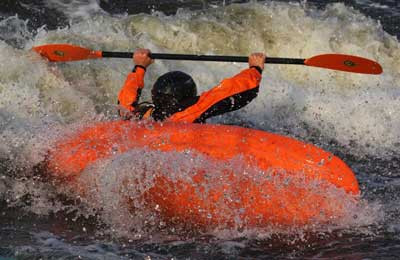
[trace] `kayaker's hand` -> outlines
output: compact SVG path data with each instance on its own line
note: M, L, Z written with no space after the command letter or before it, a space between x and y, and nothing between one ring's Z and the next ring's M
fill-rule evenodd
M137 49L134 53L133 57L133 61L135 65L137 65L142 66L146 68L155 61L154 60L150 58L151 51L148 49Z
M249 67L257 66L258 67L262 69L260 70L264 70L264 67L266 55L263 53L252 53L249 57Z

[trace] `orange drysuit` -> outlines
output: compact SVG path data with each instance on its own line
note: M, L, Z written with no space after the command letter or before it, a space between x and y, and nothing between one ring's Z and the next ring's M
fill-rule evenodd
M136 66L134 70L128 75L123 87L119 92L118 101L121 107L130 111L138 118L147 118L151 117L157 121L168 120L178 122L204 122L208 118L239 109L252 101L257 96L262 75L262 70L258 67L252 67L244 70L233 77L223 80L220 84L198 96L184 100L183 105L184 109L174 113L165 117L165 113L160 113L157 108L151 105L144 105L138 104L141 92L144 86L144 81L145 69L140 66Z

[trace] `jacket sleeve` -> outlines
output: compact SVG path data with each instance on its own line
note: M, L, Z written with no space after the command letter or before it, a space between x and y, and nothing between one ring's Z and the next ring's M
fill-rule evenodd
M129 73L124 84L119 93L118 98L118 104L129 111L133 112L135 109L139 99L141 91L144 86L144 81L145 69L141 67L136 66L133 72Z
M223 80L219 85L203 93L195 104L180 112L176 113L169 118L170 121L179 122L202 122L206 119L213 116L236 110L246 105L257 96L259 86L262 76L258 69L254 68L250 68L240 72L240 73L231 78Z

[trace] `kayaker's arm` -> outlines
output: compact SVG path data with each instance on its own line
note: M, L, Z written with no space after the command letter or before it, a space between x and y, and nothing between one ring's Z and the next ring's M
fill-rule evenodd
M243 71L231 78L223 80L221 84L208 91L203 93L198 99L196 103L183 111L176 113L169 118L169 120L177 122L203 122L208 118L242 108L253 100L257 96L262 75L261 75L264 65L265 55L256 53L255 62L251 62L252 54L249 58L249 62L250 68Z
M149 57L150 51L146 49L139 49L134 52L133 61L135 66L132 72L128 74L125 82L119 93L118 98L118 104L120 105L119 114L126 119L130 119L132 116L132 114L135 110L143 88L144 86L144 77L147 67L155 61Z

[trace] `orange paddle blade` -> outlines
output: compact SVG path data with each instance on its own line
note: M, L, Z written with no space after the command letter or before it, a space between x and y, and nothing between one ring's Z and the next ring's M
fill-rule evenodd
M368 74L381 74L383 70L381 66L377 62L367 59L360 57L350 55L338 54L325 54L321 55L318 55L305 60L304 63L305 65L330 69L350 72Z
M88 59L101 58L103 53L100 51L95 51L77 46L66 44L48 44L50 45L45 45L34 47L33 48L36 52L45 57L50 61L55 62L59 62L76 61Z

